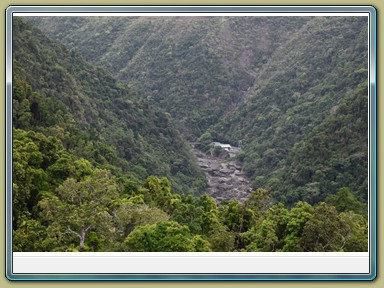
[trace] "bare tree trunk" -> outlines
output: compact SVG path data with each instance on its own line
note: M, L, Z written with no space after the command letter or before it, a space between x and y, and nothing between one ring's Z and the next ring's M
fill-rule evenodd
M82 229L81 233L80 231L80 248L82 249L84 248L85 236L86 232L85 229Z
M91 227L92 226L85 227L87 228L82 228L80 232L80 233L75 232L77 231L73 231L69 226L67 227L70 232L74 234L78 237L79 237L80 241L80 242L79 246L81 250L83 250L85 245L85 239L86 233Z

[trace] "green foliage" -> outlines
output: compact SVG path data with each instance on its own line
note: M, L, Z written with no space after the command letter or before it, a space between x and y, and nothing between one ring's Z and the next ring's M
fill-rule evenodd
M177 122L178 127L188 139L194 140L198 137L202 150L208 151L210 142L214 139L236 144L241 140L243 148L240 157L246 174L254 180L254 188L267 187L275 199L291 206L300 200L313 204L326 200L344 186L350 188L361 202L367 202L366 119L367 104L366 93L360 83L367 83L367 19L354 17L221 17L159 19L106 17L98 19L91 19L79 17L35 17L27 20L76 50L87 59L106 67L121 81L130 81L126 85L139 98L166 109ZM145 170L139 170L142 179L152 174L169 177L176 192L184 191L187 185L180 187L182 182L192 182L178 159L171 162L174 168L155 161L158 169L153 169L149 159L143 159ZM124 137L121 131L118 147L124 146L126 158L132 157L133 145L120 145L125 142L132 144L132 136ZM132 100L121 99L120 106L126 108L134 105ZM201 179L192 183L201 189L205 186ZM130 127L130 131L136 134L137 128ZM131 113L124 113L123 118L130 117Z
M246 242L252 242L245 247L247 251L273 252L281 250L283 243L283 237L287 224L288 211L281 202L271 207L266 214L261 224L256 229L252 229L242 235L246 238Z
M166 212L170 213L172 209L172 197L170 184L167 178L164 177L160 179L154 176L149 176L143 185L143 189L139 190L144 196L144 201L154 207L160 207Z
M241 204L235 200L231 200L229 201L223 201L219 207L220 219L225 226L231 231L238 233L242 233L246 231L255 225L256 221L260 215L259 207L255 207L255 205L252 205L250 201L246 201L245 203Z
M360 215L356 214L351 211L346 212L339 213L339 219L341 223L341 236L342 238L340 250L347 252L351 252L368 251L368 240L367 242L368 234L368 225L366 220Z
M285 166L280 170L283 188L280 194L286 194L287 203L292 203L300 199L313 203L326 200L332 203L337 199L330 200L343 186L354 192L351 196L357 198L358 202L366 203L368 190L367 180L368 176L367 116L368 114L367 87L365 83L358 87L346 98L339 104L335 113L330 115L306 137L295 145L288 155ZM354 203L348 203L355 208L350 207L353 211L361 213L364 209L362 204ZM346 194L346 189L340 192ZM298 194L294 196L291 191ZM354 201L350 198L349 202ZM278 197L276 192L274 196Z
M87 62L79 55L44 35L38 30L29 26L20 18L14 21L13 33L14 81L13 114L14 127L39 131L47 135L55 136L61 140L63 145L70 153L88 160L96 167L110 169L116 174L133 174L142 181L150 175L156 175L169 178L175 184L173 188L176 192L197 195L205 184L203 174L195 163L188 146L172 122L169 115L145 100L138 98L136 90L117 83L108 72ZM70 159L63 157L61 165L70 164Z
M330 199L329 203L333 205L337 210L339 212L346 212L350 211L364 215L366 212L364 205L356 199L347 187L343 187L341 188L340 188L337 194Z
M301 251L301 247L299 242L302 236L304 226L308 220L312 218L314 212L314 208L309 204L305 202L299 201L290 211L289 217L287 221L286 231L286 235L284 239L284 245L282 249L284 251Z
M63 148L58 141L52 137L46 137L42 134L31 131L26 131L18 129L13 129L13 184L13 223L14 227L18 227L19 223L19 218L32 214L32 208L36 205L39 198L39 193L50 190L52 184L49 178L49 174L44 170L54 164L58 158L58 151Z
M62 234L69 233L78 237L80 250L85 249L85 241L88 233L95 231L102 233L108 233L111 220L111 216L108 212L108 207L114 199L118 197L117 188L117 183L111 175L109 171L96 169L91 175L86 177L79 182L72 178L68 178L64 183L57 188L55 195L41 200L38 205L41 210L42 218L49 223L48 226L53 226L60 227Z
M169 220L169 215L157 207L151 207L146 204L142 195L137 195L128 198L122 197L113 200L109 208L109 212L112 217L111 227L109 228L112 233L108 239L108 243L100 251L106 250L107 249L113 251L122 251L123 247L122 244L127 236L136 228L147 225L151 225L168 220Z
M86 59L106 67L121 81L129 81L129 87L138 87L143 99L150 99L155 104L163 108L177 120L178 126L189 139L194 139L204 133L207 128L212 125L241 102L247 89L253 85L259 69L279 46L308 21L308 17L297 17L289 19L285 17L207 17L158 18L108 17L93 19L83 17L35 17L28 20L60 41L80 52Z
M340 249L342 237L341 238L340 224L337 211L336 211L335 207L328 205L322 201L316 206L312 217L306 223L303 230L303 234L300 240L300 244L304 251L326 252L329 251L339 251Z
M222 118L218 124L207 130L213 137L233 144L242 139L242 151L241 158L246 174L254 180L254 188L264 187L270 190L273 198L290 206L300 200L314 204L321 201L326 201L342 187L349 187L359 201L367 202L368 149L367 120L368 107L367 88L368 77L365 71L367 64L367 19L340 17L314 17L291 36L289 41L283 42L261 68L254 85L247 92L247 100L231 113ZM269 181L276 178L281 183L277 186L275 181Z
M158 224L140 227L136 229L125 239L126 251L141 252L147 251L150 252L206 252L210 251L209 244L199 236L192 236L187 226L183 226L175 222L162 222Z
M207 132L206 132L200 136L197 140L200 144L198 148L205 152L208 152L210 150L211 146L210 146L213 140L211 133Z
M41 224L40 221L31 219L32 220L25 220L20 223L19 228L13 231L13 251L15 252L36 251L34 252L42 251L46 251L48 247L46 246L46 242L47 234L46 227Z
M216 231L216 229L219 229L221 225L219 219L219 212L215 200L211 197L205 194L196 200L189 196L186 198L181 198L175 206L175 208L172 214L172 218L173 220L188 226L191 232L203 235L207 237Z
M181 198L178 202L171 216L172 220L184 225L188 226L191 232L195 234L200 234L202 229L202 217L203 211L202 207L198 204L198 200L189 195L189 196Z
M228 230L225 225L218 225L208 238L212 251L217 252L230 252L235 251L236 245L236 236L237 234L233 232Z
M368 247L367 236L367 222L362 216L351 211L347 212L338 213L335 207L322 202L314 207L307 203L299 201L291 210L287 210L282 203L272 206L258 224L241 234L241 239L243 247L240 251L256 251L271 252L275 251L292 252L305 252L310 251L325 252L330 251L337 252L350 251L367 251Z
M67 48L42 34L19 17L14 17L13 132L13 251L188 251L192 252L275 251L368 251L367 194L367 135L366 32L364 18L346 17L218 17L161 19L105 17L96 19L76 17L54 18L41 17L28 20L53 33L71 47ZM254 191L245 201L229 200L217 204L214 198L202 193L206 183L183 137L200 142L201 150L208 151L213 140L237 144L241 142L242 149L238 157L247 175L254 179ZM86 59L102 64L122 82L118 83L108 72L85 61L72 48L81 52Z

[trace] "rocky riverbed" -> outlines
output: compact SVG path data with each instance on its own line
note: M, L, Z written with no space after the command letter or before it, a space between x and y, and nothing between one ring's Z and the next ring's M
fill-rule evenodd
M213 155L208 155L196 149L192 149L197 159L197 163L205 173L208 183L208 187L204 192L214 198L218 202L225 200L236 199L241 202L247 199L252 190L251 182L242 171L242 167L235 162L234 157L228 158L211 156Z

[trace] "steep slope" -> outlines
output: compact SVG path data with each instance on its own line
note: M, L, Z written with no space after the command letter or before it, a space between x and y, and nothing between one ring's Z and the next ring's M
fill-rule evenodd
M86 158L99 165L111 165L120 170L142 180L151 175L165 176L170 178L174 190L181 193L198 193L200 188L204 186L204 177L195 163L188 146L174 126L168 115L144 100L139 101L135 91L125 89L117 84L113 77L101 69L84 61L79 55L45 36L38 30L27 25L17 16L14 20L13 40L14 74L15 87L21 91L14 99L14 116L19 115L14 120L15 128L29 129L51 133L55 125L59 127L66 147L80 156Z
M316 202L330 199L340 187L349 187L361 202L366 202L368 198L368 180L367 176L368 158L368 133L367 124L368 114L367 83L363 82L351 94L347 96L323 122L312 130L303 140L297 142L289 153L284 166L280 173L282 181L278 191L274 191L276 196L292 204L297 199L302 199L311 202Z
M293 159L287 157L293 147L309 133L318 133L319 138L323 129L316 130L317 125L331 125L322 123L330 115L338 112L339 105L362 83L367 82L367 19L358 17L322 17L313 19L287 42L277 49L267 64L263 66L258 82L247 94L247 102L209 131L214 139L226 140L236 144L240 139L244 149L242 157L246 173L255 179L254 186L287 191L285 187L280 187L281 173L292 178L289 182L305 185L295 178L297 174L288 174L284 171ZM361 188L367 176L367 166L362 164L360 173L365 177L351 178L341 180L342 173L328 179L328 182L336 181L328 192L320 196L305 198L312 203L325 199L326 195L335 194L338 188L345 185L359 188L354 192L363 197L367 188ZM351 145L367 141L367 135L359 127L359 132L351 135L352 139L343 146L338 145L331 147L332 153L340 157L339 161L353 150ZM353 114L357 121L362 121L362 127L367 128L366 110L361 109L359 114ZM295 163L299 163L305 155L293 152ZM366 153L366 146L357 145L359 153ZM300 194L311 194L311 187L306 187ZM327 135L327 141L333 142L332 135ZM352 167L348 167L350 175L354 175ZM279 195L278 199L285 200L284 195ZM296 201L301 198L297 196L292 201Z
M177 122L178 128L191 140L198 139L206 145L215 140L243 146L240 158L247 176L252 178L254 188L265 187L272 191L276 199L292 204L303 197L312 203L328 199L330 195L335 195L340 187L348 186L361 201L366 200L366 189L364 177L348 177L344 180L342 175L355 175L349 165L348 171L338 172L323 183L321 189L315 185L318 181L308 178L304 184L289 162L299 163L305 156L291 150L298 145L311 133L320 133L326 128L316 128L329 118L350 95L358 95L357 87L367 80L367 19L362 17L136 17L121 18L117 17L82 18L78 17L35 17L28 20L84 55L87 59L102 64L123 82L129 80L129 85L141 91L138 97L166 109ZM350 147L366 139L366 134L353 134L353 138L343 148L335 144L330 152L341 161L349 153L366 153L366 147L360 144L357 152ZM332 169L333 164L324 160L324 167L318 171ZM358 171L367 177L367 167L363 163ZM365 115L354 115L366 125ZM295 189L301 189L299 194Z
M50 251L151 252L210 252L262 252L300 251L339 252L368 251L368 228L366 209L362 203L366 200L367 108L366 58L363 25L335 18L308 22L316 36L329 28L337 37L332 41L319 41L320 50L315 53L307 42L318 39L305 36L302 40L299 34L290 34L285 43L266 45L275 52L261 54L273 57L249 65L249 53L241 58L233 39L216 44L231 61L222 63L223 67L236 66L239 72L251 73L258 81L247 95L248 106L241 106L231 117L226 118L230 132L218 126L210 130L212 136L237 143L241 139L244 147L241 154L247 172L270 191L258 189L241 202L233 199L221 201L219 206L208 194L193 198L190 194L200 192L204 182L179 132L175 129L170 115L152 105L150 95L135 89L141 84L117 83L112 76L99 67L84 61L82 57L15 17L13 33L13 70L12 217L12 244L14 252ZM304 64L320 65L325 75L289 77L292 61ZM296 101L288 101L291 87L297 87L296 79L310 81L293 97ZM237 163L227 163L222 172L243 175ZM268 173L258 174L258 169L252 170L259 153ZM315 57L313 61L303 50L300 56L291 54L296 42ZM277 141L285 141L279 151L278 165L274 165L275 157L273 149ZM287 91L280 97L271 88L274 82ZM289 131L290 123L305 123L296 131ZM323 42L327 42L327 57L322 56ZM294 199L301 199L313 203L326 199L329 203L320 202L314 205ZM250 123L249 130L239 130L238 126ZM249 39L236 38L243 46ZM150 174L169 177L161 179ZM327 66L329 59L334 68ZM260 70L247 70L257 66ZM304 67L305 73L313 71ZM93 52L99 52L95 44Z
M127 81L139 89L142 97L147 98L170 113L176 120L181 131L190 139L198 137L211 125L216 123L223 116L232 111L241 103L248 88L252 86L257 79L260 69L268 60L276 48L308 21L309 17L140 17L28 17L27 19L60 41L80 52L87 59L97 63L109 70L121 81Z

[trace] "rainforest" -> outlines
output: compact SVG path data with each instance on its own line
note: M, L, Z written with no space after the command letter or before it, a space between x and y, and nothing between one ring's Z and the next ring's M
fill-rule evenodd
M56 17L13 17L12 56L12 202L13 252L55 251L60 252L126 252L368 252L368 106L368 19L364 17L343 16L247 17L213 16L131 17Z

